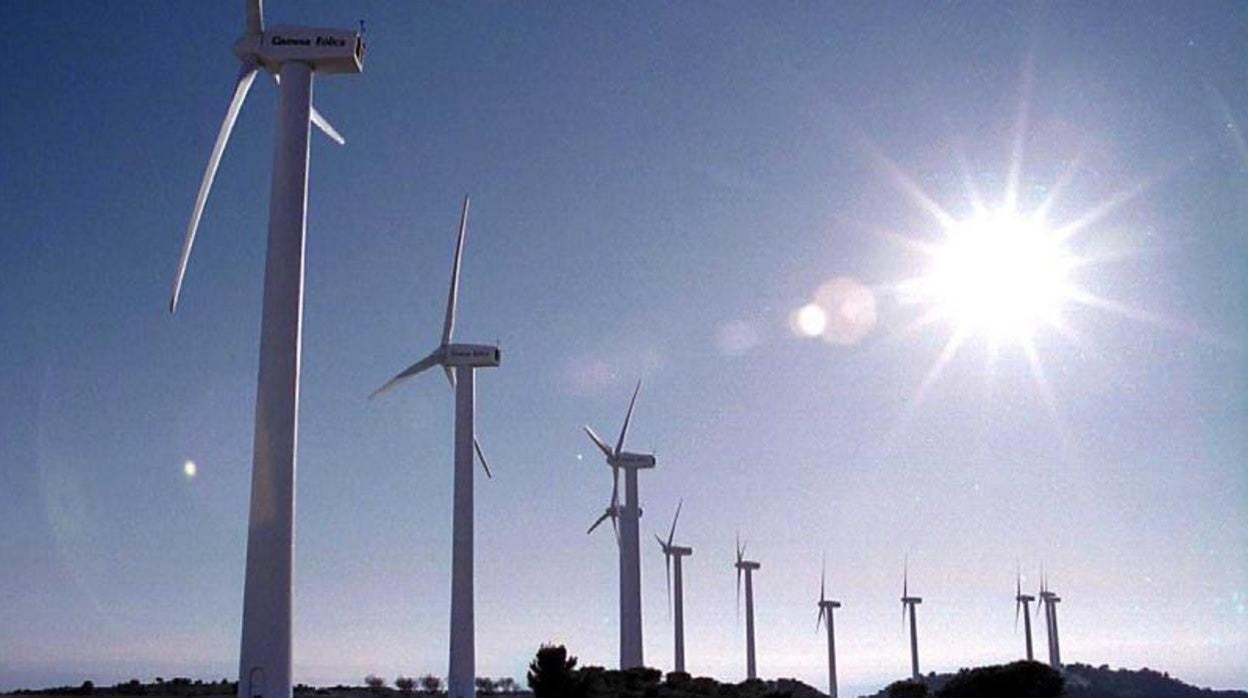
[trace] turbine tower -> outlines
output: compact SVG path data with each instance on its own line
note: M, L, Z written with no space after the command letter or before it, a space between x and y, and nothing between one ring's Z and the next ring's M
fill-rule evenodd
M244 32L232 47L241 64L227 109L204 172L186 230L170 299L170 313L176 310L199 223L224 150L257 72L265 69L279 84L277 123L271 189L253 445L253 459L238 684L238 698L288 698L291 694L295 463L296 459L310 121L341 145L343 139L312 105L313 73L360 73L365 45L359 31L291 26L264 27L261 0L245 0Z
M818 605L819 611L817 619L817 631L820 624L826 619L827 638L828 644L829 678L829 698L838 698L838 684L837 680L835 642L833 610L841 607L841 602L834 600L828 600L825 593L826 565L821 575L820 594Z
M744 571L746 603L746 643L747 679L757 679L756 664L754 614L752 578L752 573L761 568L760 563L744 559L745 547L737 536L737 551L735 567L737 571L737 603L739 609L742 575Z
M1038 596L1040 605L1044 608L1048 642L1049 664L1054 669L1060 670L1062 666L1060 656L1060 646L1056 610L1061 598L1047 588L1047 578L1042 575L1041 586Z
M624 444L641 383L639 380L632 396L626 416L615 447L611 449L587 424L583 429L603 454L612 472L613 485L611 501L606 513L591 527L591 531L606 517L612 518L613 525L617 525L617 541L619 550L620 600L620 667L624 669L644 666L642 628L640 577L639 520L642 513L638 499L638 472L642 469L653 469L657 463L654 455L624 451ZM624 470L626 499L622 507L619 502L619 472Z
M909 596L908 587L908 561L903 575L903 594L901 599L903 614L903 628L906 620L907 608L909 613L911 660L912 670L912 680L921 681L918 652L916 606L922 602L922 597Z
M1023 594L1021 587L1021 573L1017 576L1016 587L1016 609L1015 632L1017 628L1020 612L1024 619L1026 655L1027 661L1034 661L1032 634L1030 615L1030 608L1029 604L1035 600L1035 597Z
M683 589L682 558L693 554L691 547L673 545L674 532L683 503L681 499L674 517L666 542L656 534L655 536L665 557L669 602L674 607L674 630L675 634L674 645L674 672L685 672L684 618L683 613ZM673 595L673 568L675 589Z
M448 698L472 698L475 694L475 636L473 550L474 538L473 483L475 452L488 478L491 472L475 435L475 369L497 367L500 362L500 350L494 345L452 343L456 312L459 277L469 209L469 197L464 197L440 345L429 354L388 381L369 397L374 397L403 380L436 366L441 366L455 396L452 556L452 583L448 683Z

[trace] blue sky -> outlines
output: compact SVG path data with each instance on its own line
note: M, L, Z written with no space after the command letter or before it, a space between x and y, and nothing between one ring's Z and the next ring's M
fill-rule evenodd
M437 341L460 197L473 194L457 336L502 343L503 365L478 377L478 425L496 476L477 485L478 673L519 676L539 642L562 641L587 664L615 660L615 551L608 538L583 534L609 498L609 476L579 426L617 430L634 380L645 379L630 443L658 452L659 468L642 476L643 534L664 529L682 496L690 671L734 680L744 675L743 630L735 621L732 546L738 529L764 567L756 578L760 673L824 684L821 637L813 632L820 557L827 554L844 684L870 689L907 671L906 640L897 617L902 559L909 554L925 668L945 670L1017 656L1012 600L1016 564L1035 588L1041 563L1062 595L1063 656L1069 660L1159 668L1207 686L1248 686L1248 446L1245 391L1248 195L1246 8L1236 3L1034 6L1024 3L773 5L269 3L268 21L349 27L367 20L366 72L317 80L314 101L348 139L346 148L313 134L297 508L295 679L310 682L359 681L365 673L444 673L449 593L451 393L429 376L371 403L365 396ZM227 151L208 205L177 317L164 311L183 228L237 68L229 47L242 28L241 7L183 3L4 3L0 16L10 31L0 86L0 637L0 689L68 681L234 674L240 621L256 355L275 101L273 86L258 80ZM951 331L942 324L910 330L917 313L893 291L927 261L898 239L934 239L940 227L899 181L898 170L956 219L971 215L970 186L991 203L1004 199L1016 160L1020 211L1056 193L1049 219L1068 223L1115 200L1070 243L1090 263L1076 272L1079 286L1132 309L1068 308L1076 340L1044 328L1033 337L1050 400L1019 346L1003 346L991 367L983 338L970 338L918 396ZM872 332L850 346L795 335L790 316L837 276L870 288L878 314ZM660 553L642 548L647 661L667 668L672 651Z

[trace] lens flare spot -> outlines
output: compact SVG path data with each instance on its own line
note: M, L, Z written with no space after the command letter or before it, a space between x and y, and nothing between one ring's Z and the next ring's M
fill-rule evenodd
M818 337L823 333L827 326L828 319L826 311L816 303L809 303L796 310L792 317L791 322L795 334L805 337Z
M194 478L197 474L198 468L196 463L192 460L186 460L184 463L182 468L184 476L188 479Z
M871 289L853 279L846 277L837 277L826 283L818 289L815 295L815 304L826 309L827 322L822 335L825 340L833 344L846 345L856 344L872 332L876 325L877 320L876 297Z

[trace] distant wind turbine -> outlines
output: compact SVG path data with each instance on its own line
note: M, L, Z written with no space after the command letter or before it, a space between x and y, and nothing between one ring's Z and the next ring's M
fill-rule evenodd
M842 606L839 601L827 599L825 594L826 564L821 574L820 593L818 604L819 611L817 619L817 630L821 622L826 621L829 669L829 698L838 698L838 687L836 667L835 637L833 611Z
M296 458L309 151L309 122L314 124L341 145L343 139L312 105L313 73L360 73L365 45L358 31L280 25L266 30L260 0L245 0L244 33L232 47L241 64L229 103L201 181L186 230L168 306L172 314L177 308L198 226L222 156L244 102L258 71L264 69L280 82L271 189L253 445L253 460L238 683L238 698L287 698L291 696L295 462Z
M744 558L745 548L738 535L735 567L737 571L737 603L739 609L740 603L742 573L744 573L746 602L746 643L747 679L757 679L756 664L755 641L754 606L753 599L752 573L761 568L761 564L755 561L749 561Z
M677 523L683 503L681 499L674 516L666 542L656 534L655 536L665 557L669 601L672 605L675 637L674 642L674 672L685 672L685 654L684 631L682 558L693 554L693 548L674 545L673 541Z
M436 366L441 366L450 385L455 392L451 619L447 689L449 698L472 698L475 694L475 636L473 555L474 533L473 495L474 451L488 477L491 473L475 435L475 369L498 367L501 358L498 346L452 343L455 320L459 279L469 208L469 198L465 196L462 209L447 301L441 343L428 355L389 380L369 397L374 397L410 377Z
M1039 604L1044 608L1048 641L1049 663L1052 668L1060 670L1062 666L1060 655L1060 645L1057 620L1057 604L1062 600L1059 596L1050 590L1047 585L1047 578L1042 574L1039 596Z
M619 519L623 524L617 529L620 571L620 668L625 669L644 666L640 579L640 537L639 522L642 512L639 503L638 470L655 468L656 460L654 454L632 453L623 449L641 383L639 381L634 391L615 448L609 447L587 424L583 429L603 454L612 472L613 487L610 504L603 516L590 527L591 532L603 519L610 517L614 526ZM624 470L626 499L621 507L619 500L619 472Z
M903 594L901 599L903 614L903 628L905 623L907 609L909 610L912 677L915 681L921 680L918 651L917 634L916 606L922 602L922 597L910 596L908 589L908 559L903 574Z
M1031 623L1030 618L1030 603L1035 600L1035 597L1023 594L1021 587L1021 573L1017 575L1016 588L1016 611L1015 626L1016 632L1020 613L1024 619L1026 658L1029 661L1034 661Z

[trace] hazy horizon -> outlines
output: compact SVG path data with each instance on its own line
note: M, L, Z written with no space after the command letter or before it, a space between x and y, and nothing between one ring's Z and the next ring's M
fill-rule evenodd
M764 5L356 4L270 0L269 22L367 28L364 74L317 77L313 100L348 140L343 148L312 132L296 512L294 680L314 684L446 672L450 571L452 395L439 375L422 376L371 402L367 395L438 342L460 199L472 195L456 337L502 344L502 366L477 376L477 426L495 478L476 480L476 673L517 678L541 642L565 643L584 665L617 663L617 551L606 529L584 534L610 498L610 475L581 425L614 440L635 380L644 380L628 443L657 453L658 468L641 474L645 663L668 671L673 650L661 552L653 540L684 498L677 543L695 548L684 562L688 671L733 682L745 676L744 629L735 616L734 536L739 532L757 561L758 673L826 687L825 636L815 630L821 557L826 554L843 690L867 692L909 672L898 598L907 555L925 672L1013 660L1024 650L1014 619L1015 571L1034 594L1042 566L1057 593L1064 661L1162 670L1195 685L1248 689L1248 361L1247 5L1235 3L1101 5L1024 3ZM9 35L0 93L0 509L0 689L149 677L237 678L258 333L276 91L258 79L220 166L175 317L165 309L184 227L238 67L229 47L242 30L242 2L4 3L0 13ZM1012 195L1020 215L1046 206L1048 224L1069 227L1073 300L1025 334L958 333L907 281L928 273L943 225L1004 204Z

